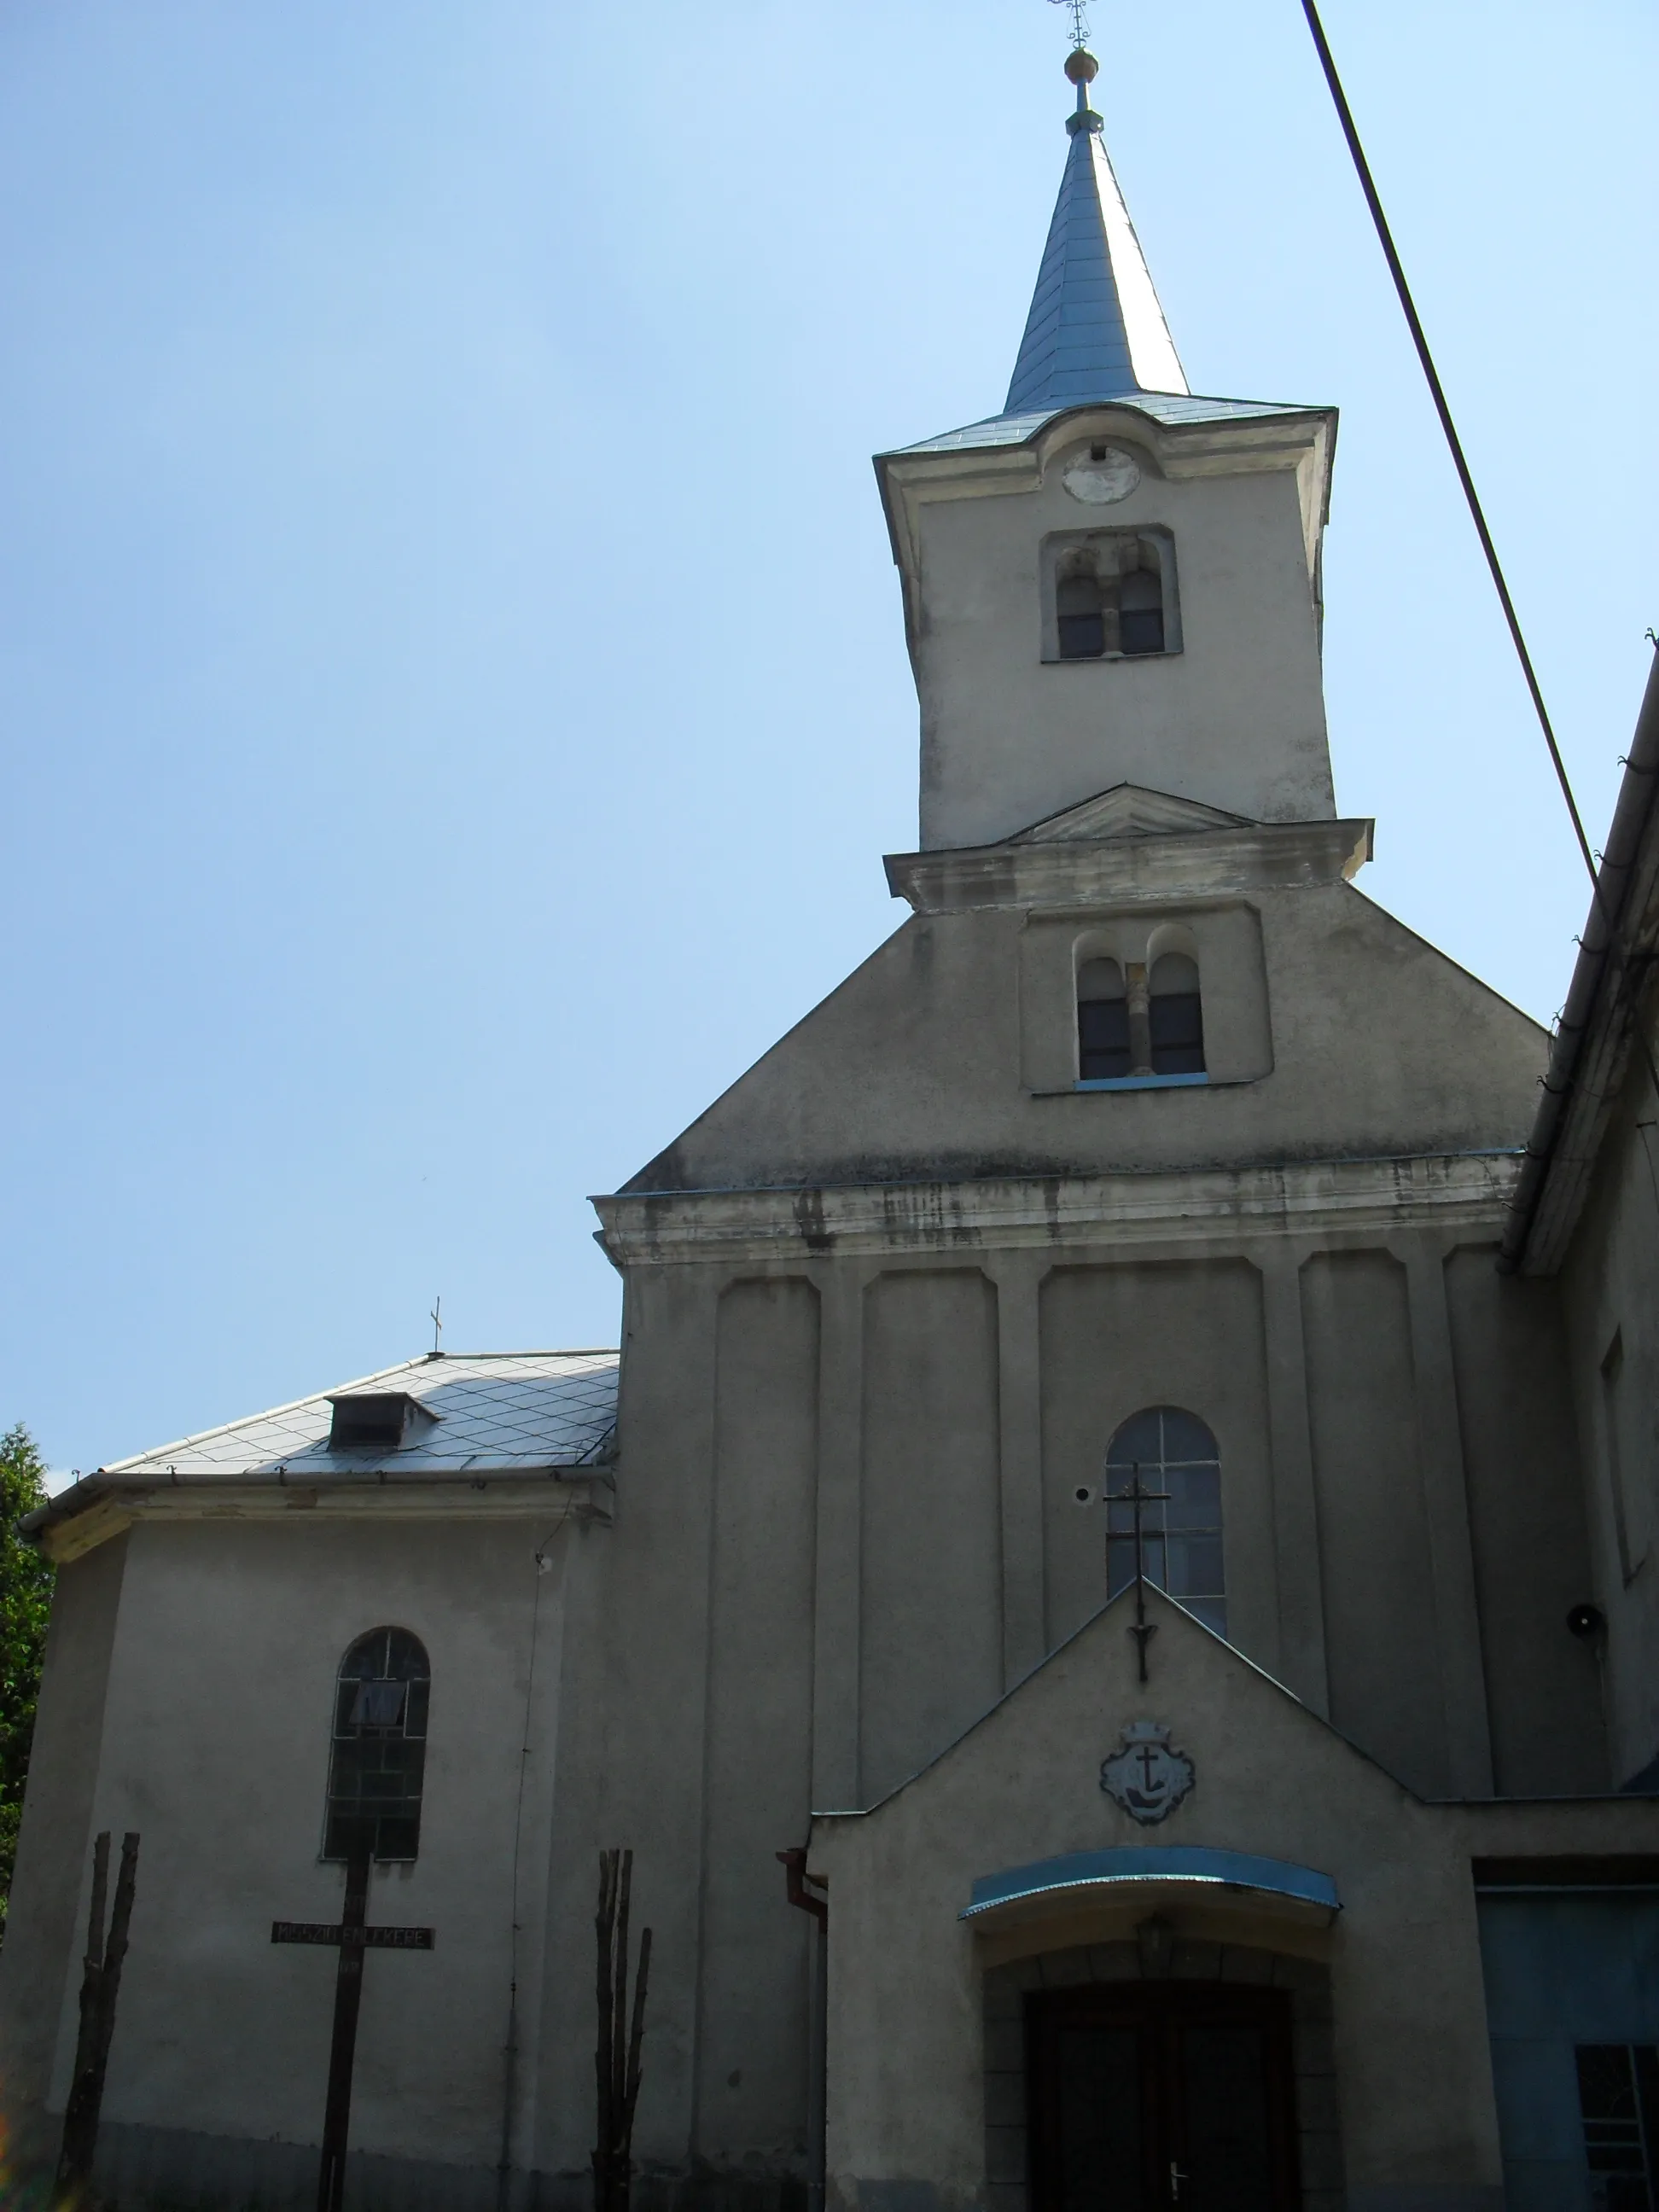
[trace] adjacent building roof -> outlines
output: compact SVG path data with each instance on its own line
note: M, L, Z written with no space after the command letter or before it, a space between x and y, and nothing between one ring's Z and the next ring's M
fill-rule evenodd
M1656 656L1649 676L1568 994L1559 1020L1499 1262L1535 1274L1553 1273L1565 1257L1583 1212L1649 996L1656 960L1659 960L1659 661Z
M330 1478L430 1480L497 1474L532 1475L592 1468L608 1458L615 1431L619 1355L612 1350L498 1354L434 1354L410 1360L371 1376L101 1468L58 1497L32 1521L61 1518L114 1489L213 1481L319 1482ZM426 1417L402 1444L343 1448L330 1446L337 1400L406 1395Z

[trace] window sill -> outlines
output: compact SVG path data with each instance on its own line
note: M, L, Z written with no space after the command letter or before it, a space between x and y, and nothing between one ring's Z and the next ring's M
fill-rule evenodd
M1158 1074L1114 1079L1079 1079L1072 1086L1076 1092L1109 1092L1206 1085L1211 1080L1206 1072L1188 1073Z
M1055 652L1045 652L1042 657L1042 665L1068 667L1079 667L1128 662L1152 661L1180 656L1183 648L1179 645L1167 646L1157 651L1131 653L1118 650L1096 654L1066 656Z

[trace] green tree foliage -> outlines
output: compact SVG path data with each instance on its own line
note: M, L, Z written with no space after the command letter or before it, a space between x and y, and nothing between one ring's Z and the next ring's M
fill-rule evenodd
M0 1940L3 1940L5 1916L30 1753L52 1585L52 1566L16 1535L16 1523L22 1516L46 1501L45 1464L27 1430L19 1423L0 1437Z

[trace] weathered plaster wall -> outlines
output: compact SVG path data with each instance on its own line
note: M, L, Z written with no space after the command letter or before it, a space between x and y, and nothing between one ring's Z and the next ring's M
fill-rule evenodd
M865 1290L860 1639L860 1732L858 1803L884 1795L977 1717L1002 1689L997 1291L981 1271L945 1269L881 1273Z
M1496 1786L1500 1794L1519 1796L1598 1792L1613 1785L1595 1650L1564 1632L1567 1612L1593 1588L1580 1444L1568 1369L1568 1345L1559 1285L1498 1273L1492 1246L1459 1248L1445 1258L1444 1277L1455 1366L1461 1438L1468 1495Z
M1103 1593L1104 1521L1098 1498L1105 1447L1128 1415L1149 1406L1176 1405L1203 1419L1217 1438L1223 1470L1223 1530L1231 1639L1263 1665L1275 1668L1279 1655L1261 1283L1255 1267L1237 1260L1055 1267L1042 1288L1044 1553L1048 1648L1060 1644L1098 1609ZM1079 1505L1078 1489L1091 1490L1091 1504Z
M201 2163L200 2139L309 2146L319 2138L336 1972L331 1950L270 1945L272 1918L337 1919L343 1872L319 1863L335 1674L348 1644L376 1624L395 1622L420 1636L432 1660L433 1687L420 1856L413 1865L375 1869L370 1917L434 1926L434 1953L375 1953L365 1974L353 2116L353 2142L361 2151L447 2166L494 2167L501 2124L520 1753L527 1720L538 1744L553 1734L545 1692L557 1682L562 1576L538 1577L533 1555L544 1530L530 1524L320 1524L297 1512L283 1522L140 1525L70 1569L65 1586L119 1580L99 1763L76 1765L92 1802L65 1832L58 1880L73 1886L73 1925L20 1898L37 1954L29 1995L6 1990L7 2018L32 2011L51 2050L49 2102L61 2112L71 2064L91 1828L137 1829L143 1839L132 1931L106 2096L107 2182L123 2188L123 2164L161 2184L179 2160ZM544 1771L528 1769L522 1832L532 1865L544 1855L550 1809ZM47 1766L71 1750L62 1714L46 1709L41 1743ZM540 1698L526 1714L532 1614L540 1591ZM538 1896L524 1916L538 1933Z
M834 1896L830 1966L830 2168L836 2203L854 2205L875 2185L919 2180L943 2203L980 2202L984 2185L982 2048L977 1938L956 1918L976 1876L1051 1856L1146 1839L1098 1786L1098 1766L1130 1718L1156 1715L1196 1765L1196 1789L1158 1830L1158 1844L1210 1844L1314 1866L1334 1877L1347 1911L1328 1937L1292 1934L1289 1948L1315 1942L1331 1974L1343 2125L1351 2188L1490 2191L1498 2181L1476 1927L1466 1863L1404 1790L1158 1598L1152 1684L1138 1686L1123 1601L1090 1626L936 1767L871 1815L815 1826L814 1853ZM1180 1935L1215 1936L1216 1929L1159 1901ZM1049 1931L1055 1948L1079 1941L1074 1917ZM1241 1920L1235 1940L1261 1942L1259 1924ZM1097 1941L1132 1932L1102 1922ZM1040 1932L1024 1938L1029 1952L1048 1948Z
M0 1955L0 2088L13 2136L13 2155L23 2163L55 2148L55 2129L45 2114L52 2078L67 1962L82 1949L82 1870L89 1864L95 1790L128 1549L124 1534L58 1571L39 1701L27 1792L9 1904L6 1943Z
M1143 480L1127 499L1105 510L1083 507L1062 489L1067 451L1055 453L1038 489L996 495L929 499L919 507L921 596L915 657L921 714L921 840L924 848L988 843L1124 780L1175 793L1255 819L1308 819L1334 812L1315 610L1297 476L1292 468L1176 481L1162 476L1146 443L1138 442ZM1040 560L1048 535L1091 528L1167 527L1174 538L1183 650L1167 656L1096 662L1044 662Z
M1237 1643L1408 1772L1479 1790L1486 1683L1493 1683L1501 1786L1579 1787L1596 1769L1584 1656L1553 1613L1571 1522L1571 1422L1551 1389L1548 1307L1492 1291L1464 1227L1417 1221L1384 1176L1372 1190L1394 1226L1297 1234L1291 1218L1170 1239L1152 1229L1065 1249L955 1243L815 1255L800 1225L771 1260L630 1266L615 1526L568 1531L544 1596L523 1851L514 2159L572 2211L584 2194L592 2127L592 1917L596 1851L619 1844L636 1851L635 1924L656 1929L646 2080L637 2136L646 2193L743 2185L787 2197L805 2177L810 1920L789 1906L775 1852L805 1838L810 1808L865 1803L941 1751L1085 1616L1103 1586L1103 1527L1073 1499L1127 1413L1159 1401L1190 1406L1221 1444L1229 1601ZM145 1832L143 1908L111 2094L112 2141L133 2174L230 2156L227 2143L314 2141L328 2021L326 1954L270 1950L270 1917L333 1914L340 1875L315 1865L332 1668L350 1637L381 1618L405 1621L428 1642L436 1681L425 1843L416 1869L376 1881L375 1912L437 1925L437 1953L373 1961L364 2019L360 2138L366 2157L447 2160L456 2192L484 2186L501 2126L509 1870L538 1528L321 1528L295 1514L277 1526L142 1524L129 1542L97 1820ZM74 1974L67 1932L53 1954L59 2095ZM1368 1607L1374 1671L1344 1674L1348 1615ZM224 2168L276 2179L288 2152ZM142 2132L189 2113L191 2143ZM1490 1402L1512 1372L1517 1408L1500 1419ZM1394 1703L1393 1674L1415 1685L1418 1706ZM471 1686L463 1717L445 1686ZM270 1990L257 2015L235 1994Z
M1174 1402L1200 1413L1220 1443L1230 1620L1237 1645L1425 1790L1480 1793L1495 1784L1486 1686L1494 1685L1498 1787L1594 1788L1601 1771L1595 1700L1550 1594L1570 1574L1577 1468L1547 1308L1511 1304L1463 1225L1416 1222L1404 1198L1378 1226L1298 1236L1291 1221L1167 1243L1151 1231L1060 1250L978 1243L965 1227L920 1249L896 1229L884 1249L814 1255L811 1217L793 1217L770 1261L692 1258L629 1267L620 1491L586 1677L593 1711L566 1717L572 1768L552 1878L577 1928L547 1972L562 2024L548 2032L543 2067L576 2077L587 2063L585 1929L593 1849L609 1839L637 1850L640 1911L659 1931L640 2140L648 2172L796 2182L803 2173L809 1921L788 1907L773 1853L803 1838L809 1808L866 1804L935 1756L1095 1609L1103 1589L1103 1522L1072 1493L1095 1486L1112 1430L1140 1406ZM537 2161L576 2191L586 2144L551 2107ZM1498 1419L1489 1401L1512 1386L1516 1407Z
M1151 1685L1137 1684L1127 1598L1100 1616L933 1767L872 1814L815 1821L812 1858L831 1887L830 2172L836 2206L978 2204L986 2202L983 1970L1085 1944L1122 1942L1155 1909L1189 1945L1241 1944L1309 1955L1328 1967L1348 2201L1376 2212L1496 2206L1500 2177L1470 1857L1480 1853L1651 1849L1659 1814L1651 1805L1471 1808L1426 1807L1156 1594ZM975 1877L1054 1855L1149 1841L1247 1850L1321 1869L1335 1879L1346 1910L1329 1932L1274 1920L1243 1902L1191 1905L1167 1893L1121 1907L1066 1908L1049 1918L978 1938L957 1918ZM1197 1786L1149 1838L1098 1788L1098 1765L1129 1719L1160 1718L1196 1765Z
M1271 1023L1271 1068L1261 1080L1132 1093L1032 1093L1022 1075L1019 972L1024 915L1013 907L914 917L626 1188L678 1190L1239 1163L1322 1157L1394 1157L1518 1146L1524 1139L1548 1042L1543 1030L1349 886L1340 883L1257 893ZM1073 1052L1074 1009L1068 1001L1053 1010L1056 1051Z
M1417 1400L1405 1268L1391 1253L1363 1250L1316 1255L1302 1269L1304 1328L1307 1347L1332 1718L1390 1769L1430 1795L1443 1792L1448 1784L1427 1529L1418 1444Z
M794 1926L777 1917L782 1876L775 1853L800 1840L811 1790L811 1736L818 1369L818 1297L808 1281L790 1278L734 1282L720 1297L718 1344L702 1973L698 1990L697 2153L713 2165L736 2168L746 2158L785 2171L805 2155L806 1962Z
M1560 1277L1578 1428L1585 1453L1590 1539L1589 1584L1577 1595L1593 1597L1607 1616L1606 1692L1614 1773L1621 1783L1659 1760L1659 1566L1654 1549L1659 1533L1659 1151L1653 1150L1658 1114L1639 1054L1632 1054L1623 1091L1610 1113L1590 1196Z

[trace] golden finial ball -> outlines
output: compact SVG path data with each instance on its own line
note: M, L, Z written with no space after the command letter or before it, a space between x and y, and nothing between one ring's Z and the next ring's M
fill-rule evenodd
M1098 64L1095 58L1084 48L1079 47L1069 55L1064 65L1066 76L1073 85L1091 83L1098 73Z

